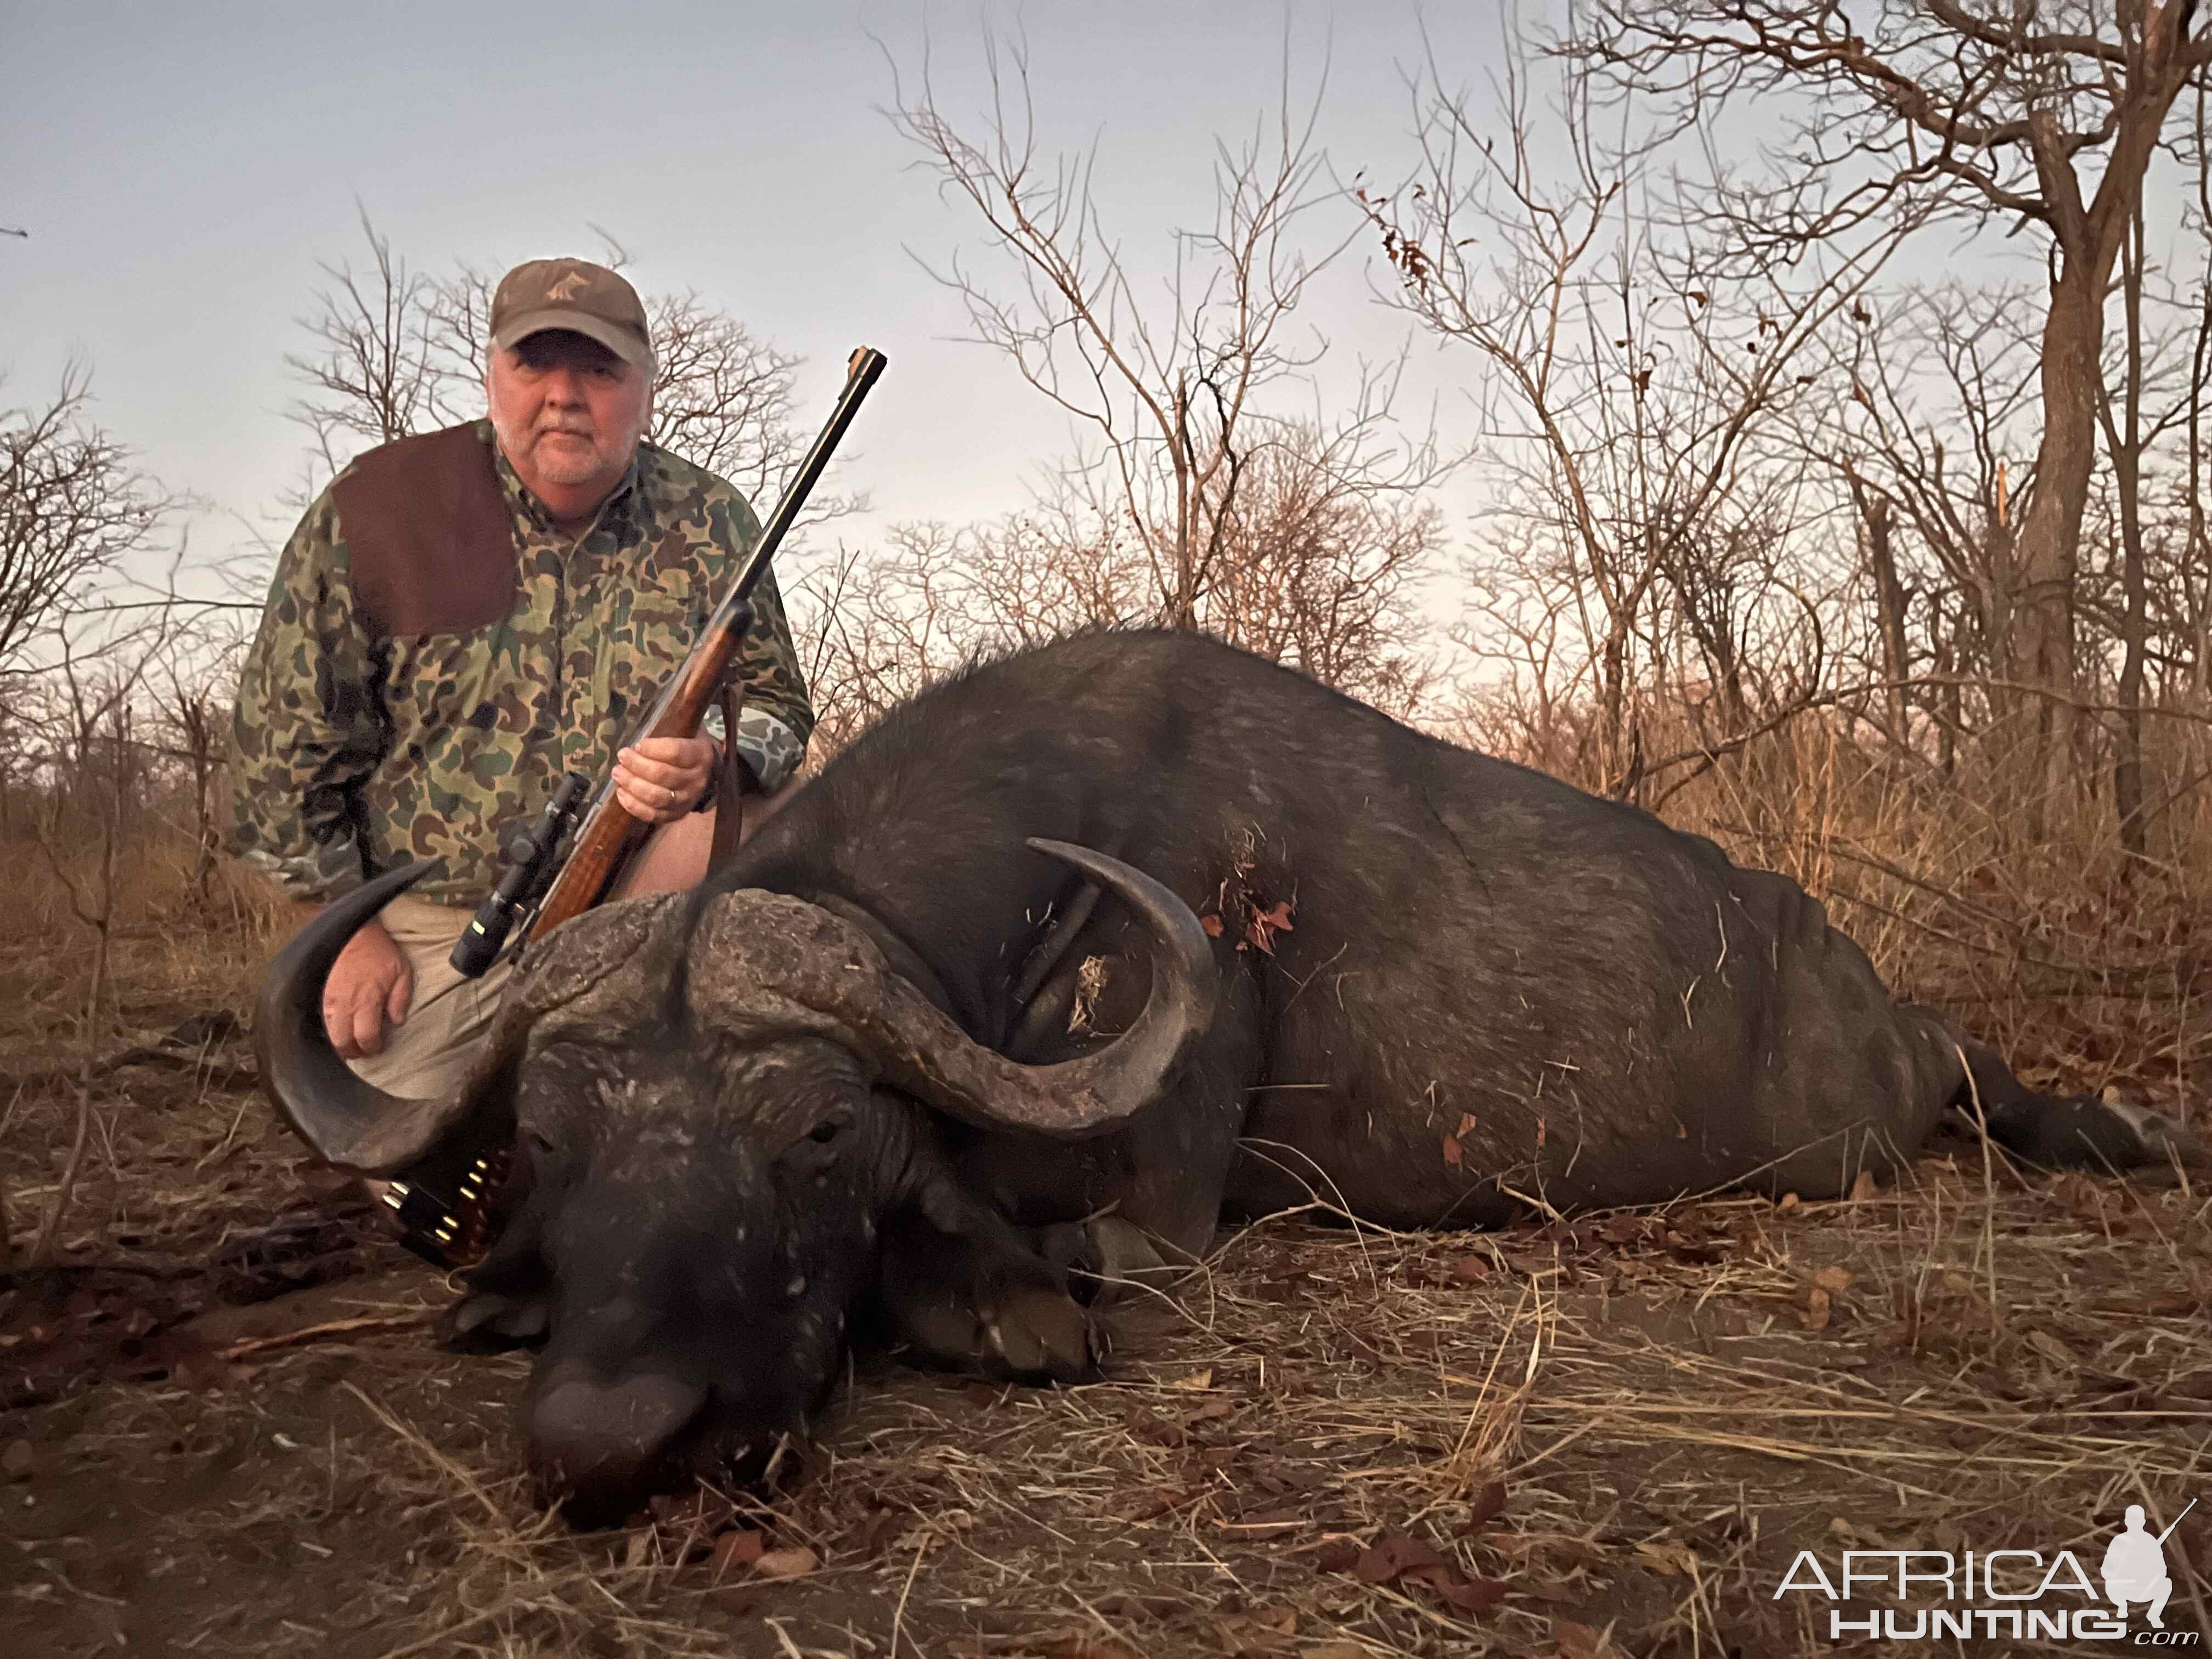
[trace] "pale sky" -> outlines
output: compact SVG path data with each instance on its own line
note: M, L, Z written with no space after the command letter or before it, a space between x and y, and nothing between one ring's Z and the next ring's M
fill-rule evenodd
M1240 134L1279 104L1286 28L1293 95L1303 104L1327 70L1320 137L1344 173L1395 173L1413 162L1405 76L1422 59L1419 13L1396 0L1342 9L1255 1L933 7L842 0L809 5L211 4L168 6L0 3L0 223L27 228L28 240L0 237L0 403L46 397L72 353L91 364L99 418L165 482L214 504L193 530L203 550L248 544L234 515L264 524L300 472L304 434L283 416L298 386L285 367L325 260L364 261L356 200L418 269L441 272L459 258L495 270L526 257L599 251L598 225L624 244L641 289L695 289L776 345L805 354L798 410L808 429L828 410L850 347L873 343L892 365L850 441L848 483L872 495L874 517L843 527L864 540L900 520L985 518L1022 505L1039 466L1072 448L1069 427L987 349L957 343L965 315L908 252L939 262L957 251L995 276L969 208L944 200L882 112L927 51L944 107L981 118L984 29L1020 27L1029 42L1043 149L1099 145L1101 194L1133 259L1164 258L1171 228L1207 218L1215 134ZM1317 296L1310 317L1348 371L1356 354L1388 355L1407 330L1367 298L1364 241ZM1497 54L1498 10L1478 3L1430 26L1455 74L1479 82ZM1449 383L1449 367L1422 340L1413 406Z
M1291 104L1303 110L1326 72L1317 137L1341 176L1395 181L1415 164L1408 79L1425 62L1424 21L1445 81L1481 89L1498 67L1506 0L1419 7L1407 0L1325 5L1312 0L1035 0L1018 7L823 0L812 4L330 3L151 5L0 0L0 222L31 234L0 239L0 406L44 400L73 355L91 365L97 417L166 483L210 503L191 529L202 554L252 546L247 521L283 534L277 504L301 477L305 434L283 416L300 388L282 360L308 343L299 325L327 260L364 261L356 202L418 270L599 251L596 224L623 242L641 289L694 289L776 346L804 354L797 421L811 431L834 398L847 351L865 342L887 352L891 367L848 444L847 485L870 492L875 513L840 529L864 543L898 520L985 519L1024 505L1027 483L1075 446L1072 428L990 351L965 343L963 307L915 262L961 255L989 282L1012 291L967 204L946 200L882 112L928 51L941 108L981 132L986 30L1026 36L1043 153L1096 145L1106 219L1134 265L1163 268L1172 228L1207 222L1216 135L1241 136L1281 104L1286 40ZM1314 294L1302 322L1329 337L1337 376L1404 344L1407 326L1371 298L1377 252L1364 235ZM1469 355L1415 336L1405 412L1421 419L1433 399L1446 438L1470 443ZM2009 254L2039 272L2040 238L2020 238ZM1357 222L1340 206L1313 222L1322 235ZM1563 0L1527 0L1519 15L1557 15ZM1468 484L1446 498L1463 537Z

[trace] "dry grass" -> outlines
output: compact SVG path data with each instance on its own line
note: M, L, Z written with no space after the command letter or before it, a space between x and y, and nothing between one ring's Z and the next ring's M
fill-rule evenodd
M871 1659L1127 1659L1130 1655L1808 1655L1834 1650L1810 1601L1771 1595L1797 1547L2100 1548L2129 1501L2169 1516L2202 1491L2212 1431L2212 1248L2203 1193L2086 1177L2025 1178L1963 1139L1923 1158L1906 1188L1827 1206L1729 1200L1492 1235L1397 1236L1285 1217L1231 1234L1179 1298L1132 1306L1105 1382L1060 1391L1000 1389L866 1363L814 1444L790 1449L772 1492L701 1498L619 1533L575 1536L539 1510L521 1480L507 1416L526 1364L439 1352L427 1322L446 1291L380 1237L363 1207L314 1173L244 1086L237 1039L160 1049L189 1014L246 1007L266 920L246 896L185 904L174 855L152 847L128 862L111 1030L100 1051L155 1050L95 1081L91 1158L59 1237L66 1270L0 1293L0 1446L30 1444L27 1479L0 1488L0 1618L40 1656L147 1650L246 1655L866 1655ZM2122 884L2095 835L2033 853L2010 848L2002 814L1950 806L1806 726L1680 796L1669 813L1812 882L1893 979L2012 1048L2030 1075L2126 1088L2172 1109L2200 1089L2198 825L2174 870ZM0 1158L21 1237L48 1202L76 1120L74 1012L83 997L81 939L19 846L29 927L0 945ZM2201 1506L2167 1546L2178 1586L2169 1625L2204 1627L2212 1532ZM744 1559L757 1548L805 1573L775 1582Z
M52 1655L132 1648L260 1654L1033 1656L1059 1659L1192 1654L1815 1654L1831 1644L1771 1595L1797 1547L2099 1548L2128 1501L2169 1516L2201 1487L2212 1429L2212 1261L2204 1194L2081 1177L2023 1181L1965 1143L1917 1165L1910 1188L1836 1206L1728 1200L1490 1235L1395 1236L1279 1218L1231 1235L1179 1300L1133 1308L1106 1382L1056 1392L985 1386L872 1364L855 1378L816 1445L793 1449L771 1493L693 1502L622 1532L578 1537L538 1508L521 1479L506 1420L525 1363L439 1353L426 1323L444 1288L368 1234L322 1268L366 1269L291 1297L209 1316L201 1347L127 1361L115 1334L135 1307L171 1318L266 1291L274 1279L240 1285L237 1241L319 1206L280 1137L257 1121L233 1133L240 1097L212 1089L117 1146L123 1185L161 1193L169 1227L126 1213L70 1237L73 1258L185 1271L177 1283L79 1273L7 1311L11 1364L40 1369L33 1326L87 1342L50 1397L0 1419L36 1451L26 1508L0 1504L11 1615ZM1452 1587L1504 1586L1496 1607L1464 1614L1429 1582L1364 1580L1361 1553L1399 1535L1427 1543ZM789 1583L717 1562L752 1534L817 1564ZM2182 1627L2200 1619L2209 1528L2183 1527ZM60 1134L59 1113L33 1109L8 1133L9 1154ZM1504 1512L1485 1519L1491 1482L1504 1483Z

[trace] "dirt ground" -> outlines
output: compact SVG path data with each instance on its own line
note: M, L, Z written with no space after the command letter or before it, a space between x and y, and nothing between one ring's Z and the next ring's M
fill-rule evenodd
M254 1095L233 979L125 1006L133 1035L94 1080L93 1142L54 1268L0 1290L0 1650L36 1658L126 1652L396 1659L414 1654L1130 1659L1136 1656L1772 1656L1832 1653L1825 1600L1775 1594L1799 1548L2072 1549L2094 1565L2131 1501L2166 1519L2212 1491L2212 1244L2206 1194L2181 1185L2016 1175L1964 1137L1937 1146L1904 1188L1824 1206L1731 1199L1483 1234L1388 1236L1309 1212L1227 1233L1204 1276L1122 1316L1105 1381L1049 1392L945 1379L878 1358L860 1363L817 1443L788 1449L767 1490L672 1500L623 1530L579 1535L542 1510L522 1480L509 1416L527 1361L443 1352L433 1328L449 1288L392 1244L364 1201L307 1160ZM0 1158L20 1226L47 1206L76 1120L71 1060L21 1050L0 1061ZM2212 1502L2169 1539L2173 1631L2207 1631ZM2030 1640L1944 1651L2109 1650Z

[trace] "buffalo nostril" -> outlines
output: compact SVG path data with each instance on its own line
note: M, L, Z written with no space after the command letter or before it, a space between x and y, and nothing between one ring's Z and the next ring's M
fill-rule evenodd
M658 1461L696 1416L708 1399L705 1388L662 1373L641 1372L608 1385L577 1370L556 1374L532 1401L527 1414L527 1433L533 1460L550 1483L589 1504L618 1504L643 1495L640 1489Z

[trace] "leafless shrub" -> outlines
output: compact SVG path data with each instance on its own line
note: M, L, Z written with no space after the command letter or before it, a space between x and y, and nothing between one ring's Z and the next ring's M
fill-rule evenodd
M1325 343L1299 330L1297 313L1316 277L1348 242L1346 232L1322 228L1323 211L1338 202L1313 141L1315 106L1294 120L1287 106L1240 144L1218 146L1212 223L1175 232L1164 301L1148 301L1149 284L1103 222L1091 187L1098 155L1042 158L1026 53L986 46L992 102L978 130L947 116L927 72L911 96L902 87L894 119L953 199L971 207L1012 275L997 287L954 261L937 274L963 301L978 342L1006 356L1030 385L1091 434L1091 447L1064 471L1059 514L1081 526L1061 546L1073 567L1104 554L1140 556L1152 589L1144 616L1167 627L1204 629L1405 708L1425 684L1413 598L1440 530L1419 495L1448 471L1431 435L1407 433L1395 422L1395 368L1362 369L1349 398L1313 416L1292 415L1285 395L1310 385Z
M464 260L440 276L417 270L394 250L363 210L360 220L370 257L362 270L342 260L322 266L328 281L300 324L315 345L285 360L305 387L290 413L313 439L304 502L359 451L401 437L451 425L481 416L494 274ZM647 437L738 485L763 512L811 438L792 421L800 357L779 350L695 292L643 295L655 352L654 406ZM831 491L810 502L809 522L816 522L862 505ZM610 243L604 258L617 269L629 263L625 251Z
M2018 583L2002 649L2013 665L2006 682L1990 686L2003 717L2023 732L2033 817L2072 785L2081 537L2096 466L2106 294L2160 150L2193 137L2172 118L2185 91L2203 88L2212 58L2212 25L2190 0L2111 6L2084 0L2027 5L1881 0L1850 15L1826 0L1602 0L1579 14L1562 52L1618 88L1659 100L1674 123L1711 132L1721 109L1782 124L1787 168L1769 184L1747 183L1739 170L1722 169L1685 198L1685 210L1722 232L1736 258L1760 262L1888 236L1921 216L2033 230L2051 251L2039 333L2039 430L2033 483L2008 532Z
M71 365L55 395L43 405L0 411L0 710L21 693L24 678L52 665L63 619L96 603L94 585L116 575L128 558L147 550L174 501L159 485L136 470L130 450L89 419L89 373L81 365Z

